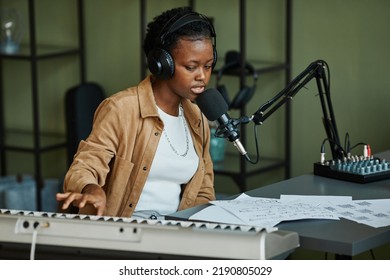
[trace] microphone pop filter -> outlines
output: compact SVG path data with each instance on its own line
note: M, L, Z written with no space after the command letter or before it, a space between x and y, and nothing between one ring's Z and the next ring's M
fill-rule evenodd
M200 94L196 100L198 106L208 120L213 121L214 121L220 117L228 111L228 105L220 92L214 88L211 88L206 90L201 94Z

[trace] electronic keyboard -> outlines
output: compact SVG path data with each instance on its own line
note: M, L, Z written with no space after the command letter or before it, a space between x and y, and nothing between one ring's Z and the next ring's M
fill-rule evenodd
M23 258L27 258L26 251L30 252L30 260L42 254L43 258L55 259L72 258L143 258L173 258L234 259L275 259L284 258L300 245L298 233L274 229L268 231L263 228L250 226L171 220L158 220L58 213L0 209L0 250L5 254L19 250L24 250ZM87 256L83 256L83 252L88 252Z

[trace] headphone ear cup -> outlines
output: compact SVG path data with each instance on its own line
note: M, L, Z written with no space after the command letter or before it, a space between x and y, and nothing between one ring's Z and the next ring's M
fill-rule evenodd
M172 56L165 50L160 48L156 48L156 49L151 50L148 55L147 58L148 65L150 72L158 78L165 80L169 79L173 76L174 72L174 62Z
M229 106L230 106L230 101L228 93L225 85L218 85L216 88L221 94L224 99Z
M254 93L254 87L244 87L244 88L240 90L238 94L235 96L230 105L230 109L240 109L244 107L249 101L252 97Z

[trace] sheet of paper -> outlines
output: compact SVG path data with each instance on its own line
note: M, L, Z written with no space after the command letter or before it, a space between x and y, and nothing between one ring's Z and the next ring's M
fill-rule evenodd
M253 226L267 228L272 228L281 222L286 221L306 219L329 219L336 220L343 218L374 227L390 226L390 199L362 200L352 200L352 196L328 196L306 195L281 195L280 199L256 197L251 197L245 194L242 194L235 199L231 200L218 200L210 202L213 206L208 207L194 215L190 219L194 220Z
M244 224L244 222L233 214L230 213L224 209L223 208L211 205L212 206L207 207L191 216L189 219L191 220L202 221L214 222L230 224L236 224L240 225Z
M238 225L247 226L249 225L231 213L222 208L217 206L212 205L205 208L191 216L188 220L197 221L211 222L223 224ZM254 226L265 229L267 232L271 232L275 230L274 224L269 224L263 223L265 224L258 224Z
M279 199L255 197L251 197L245 194L243 194L233 200L228 200L212 201L211 203L220 207L233 214L243 221L248 225L267 224L275 226L276 225L283 221L297 220L302 219L339 219L335 214L323 208L314 206L309 203L305 203L301 201L287 202L285 203Z
M337 196L315 195L284 195L282 194L279 199L283 202L302 202L320 206L321 205L326 205L338 203L347 203L352 201L352 197L350 196Z
M366 225L377 228L378 227L390 226L390 199L376 199L374 200L354 200L349 203L337 203L333 205L330 205L327 209L333 212L341 218L352 220L358 223L366 224Z

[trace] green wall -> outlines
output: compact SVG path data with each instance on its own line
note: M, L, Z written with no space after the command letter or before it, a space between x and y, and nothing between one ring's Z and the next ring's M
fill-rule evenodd
M388 111L390 103L390 85L388 65L390 61L390 38L388 34L390 2L383 0L314 1L294 1L293 50L293 72L298 73L308 62L320 57L329 63L331 71L331 91L340 137L344 141L345 132L349 133L352 145L361 142L370 143L374 153L390 148L390 129L387 123ZM293 112L293 135L292 144L294 148L293 159L293 174L297 175L310 171L312 162L319 160L319 148L324 135L321 125L319 101L315 96L315 88L314 83L306 94L301 94L294 103ZM361 150L357 150L356 154L362 154Z
M388 34L390 2L385 0L331 0L327 1L313 0L294 0L293 4L292 37L292 77L297 75L316 59L324 59L330 66L332 98L340 135L343 143L345 132L349 133L352 145L362 141L370 143L374 152L389 149L390 132L387 124L387 109L390 99L390 82L387 77L389 61L390 38ZM100 83L108 95L135 84L140 80L140 8L138 0L85 0L85 12L87 80ZM320 145L325 136L321 118L322 114L315 84L313 80L292 100L292 175L296 176L311 172L313 163L319 160ZM282 61L284 57L284 34L285 24L283 0L247 0L247 57L252 60ZM64 134L63 99L66 90L78 82L78 60L74 56L41 62L39 67L41 97L42 129L46 132ZM60 45L75 45L77 41L76 30L75 0L37 0L38 41L42 43L54 43ZM6 118L7 128L28 129L31 125L31 109L29 67L26 61L6 61L4 65ZM213 17L217 34L217 46L220 64L226 51L239 48L239 28L238 0L196 0L195 5L196 10ZM260 156L284 154L283 112L282 108L259 127ZM249 115L262 104L284 88L284 75L279 72L260 76L255 97L246 110ZM59 151L47 156L45 172L46 176L62 176L66 168L65 151ZM147 15L148 21L162 11L172 7L186 5L188 1L166 1L148 0L147 5ZM11 172L32 173L31 157L13 154L9 164ZM283 179L283 172L277 171L252 178L249 182L254 187ZM13 5L25 12L26 0L0 0L1 7ZM232 97L238 90L238 78L227 78L223 81L228 85ZM248 129L248 150L254 152L252 125ZM217 184L226 188L226 181L218 177ZM215 86L214 76L209 86ZM230 151L235 152L233 147L229 144ZM26 33L23 41L27 41Z

